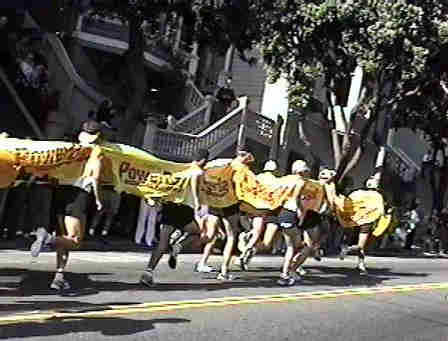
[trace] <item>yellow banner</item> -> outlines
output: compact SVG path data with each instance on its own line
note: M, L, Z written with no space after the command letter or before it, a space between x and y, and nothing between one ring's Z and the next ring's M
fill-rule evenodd
M325 185L326 194L329 205L342 227L356 227L377 221L380 217L384 215L384 201L382 196L379 192L372 190L359 190L351 193L348 197L340 194L336 194L334 183Z

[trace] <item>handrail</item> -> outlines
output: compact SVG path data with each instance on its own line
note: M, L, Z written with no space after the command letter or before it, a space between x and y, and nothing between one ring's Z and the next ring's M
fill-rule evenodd
M6 74L0 65L0 79L5 85L12 96L13 96L16 103L23 115L24 115L25 119L30 125L39 139L44 139L45 135L39 127L35 120L22 101L16 90L12 85Z
M199 137L204 136L211 132L212 131L217 128L225 122L229 120L235 116L239 114L239 112L243 110L247 105L248 100L247 97L242 97L240 98L239 99L239 105L225 116L208 127L203 131L197 135Z
M75 68L62 43L56 35L48 32L45 36L46 39L51 46L62 66L73 82L84 94L98 104L102 102L107 98L100 94L89 85L85 81L78 73Z
M194 127L195 125L196 131L197 130L203 127L204 123L204 116L206 115L199 115L208 109L209 103L206 102L176 122L173 128L174 131L182 131L182 130L185 125L187 126L187 130L183 132L192 132L194 131L190 131L190 128L188 124L190 122L195 122Z

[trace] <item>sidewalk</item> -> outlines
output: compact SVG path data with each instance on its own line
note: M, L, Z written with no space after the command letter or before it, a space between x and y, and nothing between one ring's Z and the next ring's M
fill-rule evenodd
M118 252L123 251L129 252L146 253L150 252L151 248L138 245L132 240L118 236L110 236L104 241L99 238L89 238L83 241L80 251L114 251ZM368 250L367 256L383 257L417 258L434 258L436 257L447 258L438 254L430 255L424 253L422 249L418 248L418 249L407 250L395 248L389 248L385 249ZM13 240L8 240L0 239L0 250L15 250L28 251L34 239L31 237L30 239L20 238ZM200 250L191 250L187 249L183 250L183 253L200 253ZM335 256L323 257L326 258L339 258L336 254Z
M137 245L132 240L121 237L108 237L104 243L100 238L88 239L84 240L80 249L80 251L124 251L141 252L146 253L150 251L150 248ZM27 239L23 238L18 238L14 240L8 240L0 239L0 250L20 250L24 251L29 250L34 238L30 237L32 238Z

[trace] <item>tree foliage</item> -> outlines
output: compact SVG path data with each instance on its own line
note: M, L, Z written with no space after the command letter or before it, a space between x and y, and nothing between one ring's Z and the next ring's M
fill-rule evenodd
M323 78L328 100L332 93L336 93L339 87L350 78L356 66L361 66L367 79L362 98L353 111L367 113L369 118L361 137L365 139L373 123L385 112L393 122L410 122L404 119L407 110L402 110L409 98L409 93L421 84L428 81L428 71L432 60L440 51L441 47L447 40L447 32L448 22L443 12L448 7L437 0L399 0L395 1L383 0L341 0L337 1L311 0L280 0L258 2L261 13L261 46L264 58L269 67L270 75L272 81L284 76L289 84L289 98L291 104L305 111L312 101L315 82ZM348 136L345 136L342 154L346 156L350 146ZM351 122L346 122L346 135L351 131L352 121L358 115L351 115ZM335 165L345 166L340 158ZM355 149L355 154L360 152L362 149ZM334 115L330 121L334 126ZM333 102L327 101L331 108Z

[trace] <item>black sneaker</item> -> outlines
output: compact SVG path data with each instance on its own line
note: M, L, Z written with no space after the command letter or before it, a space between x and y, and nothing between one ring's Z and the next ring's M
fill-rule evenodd
M36 239L31 246L31 253L32 257L38 257L44 246L44 245L48 244L47 240L50 236L47 231L43 228L38 228L36 232Z
M175 244L171 246L170 251L170 256L168 262L169 267L172 269L176 269L177 265L177 257L181 250L181 245L177 244Z
M154 286L153 275L153 270L149 269L148 269L144 271L140 278L140 283L148 287L150 287Z

